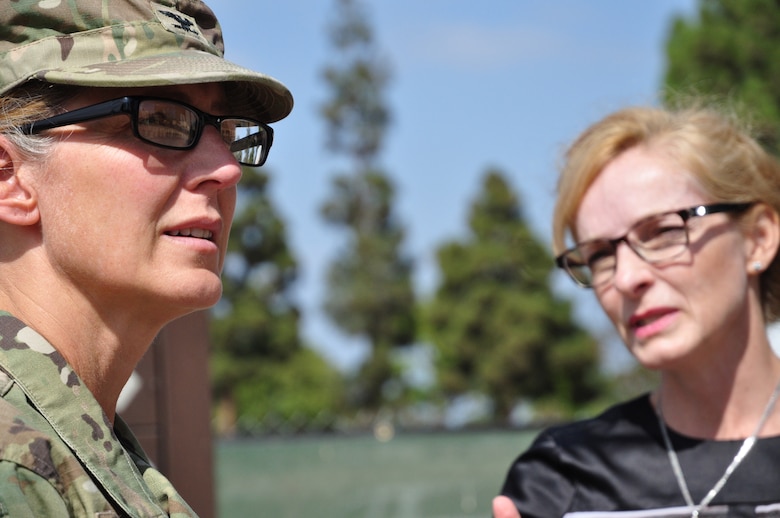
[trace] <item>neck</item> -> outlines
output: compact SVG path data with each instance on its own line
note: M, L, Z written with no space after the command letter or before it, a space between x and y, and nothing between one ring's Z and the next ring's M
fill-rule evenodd
M0 309L7 311L27 324L43 336L58 350L91 392L109 419L113 422L119 395L140 359L150 346L155 336L162 327L163 323L156 327L137 325L138 320L123 318L112 321L89 304L78 304L77 300L70 304L48 304L22 297L10 297L0 290ZM55 295L49 294L51 300L62 301Z
M51 265L38 231L33 227L26 227L12 234L3 233L0 226L0 233L8 245L0 248L0 309L7 311L30 326L47 339L61 354L87 386L109 418L113 421L117 402L120 393L135 367L165 324L187 312L179 305L159 303L153 307L148 298L140 295L131 301L125 294L114 294L109 290L99 294L82 288L81 284Z
M744 439L754 432L772 394L780 381L780 362L766 340L761 346L756 346L739 361L730 365L726 362L721 362L721 366L713 365L686 372L663 372L660 385L652 402L657 405L661 399L663 416L668 426L681 434L705 439L728 440ZM760 436L780 435L780 412L773 412L762 429Z

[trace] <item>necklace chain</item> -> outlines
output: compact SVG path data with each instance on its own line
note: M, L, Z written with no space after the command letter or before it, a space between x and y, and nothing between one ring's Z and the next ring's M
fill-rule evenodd
M698 505L694 503L690 493L676 453L671 443L663 415L662 402L662 391L659 391L658 402L658 411L657 415L661 431L670 462L681 492L687 504L692 509L691 518L698 518L700 510L706 507L722 489L731 475L750 451L755 443L760 432L772 411L780 391L780 381L772 393L760 419L752 435L744 440L739 450L721 477L704 497Z

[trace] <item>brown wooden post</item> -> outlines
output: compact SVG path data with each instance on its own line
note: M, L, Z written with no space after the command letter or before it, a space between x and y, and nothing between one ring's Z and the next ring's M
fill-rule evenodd
M201 518L213 518L215 514L213 455L213 441L210 423L210 381L208 367L209 340L208 335L208 312L202 311L186 316L171 323L164 329L136 369L138 389L129 404L120 414L129 425L156 466L171 480L175 487Z

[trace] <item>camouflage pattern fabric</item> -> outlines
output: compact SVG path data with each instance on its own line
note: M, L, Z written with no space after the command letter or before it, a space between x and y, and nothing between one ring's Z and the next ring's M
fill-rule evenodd
M289 114L293 105L292 95L284 85L272 77L242 67L223 59L224 49L221 28L213 12L200 0L3 0L0 4L0 95L32 79L51 83L98 87L131 87L224 82L236 115L245 115L267 123L278 121Z
M190 518L196 515L162 474L154 468L126 425L118 416L114 428L92 394L53 346L38 333L7 313L0 312L0 440L0 517L84 517L107 518L117 516Z

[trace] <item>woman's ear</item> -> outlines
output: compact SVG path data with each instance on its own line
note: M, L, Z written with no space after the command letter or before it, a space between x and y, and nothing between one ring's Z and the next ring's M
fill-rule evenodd
M772 207L764 203L756 203L745 216L743 220L745 226L747 265L749 274L760 274L771 264L778 252L780 245L780 216Z
M40 216L38 208L36 191L29 183L26 176L30 171L30 166L24 161L14 145L5 137L0 134L0 222L24 226L37 224Z

